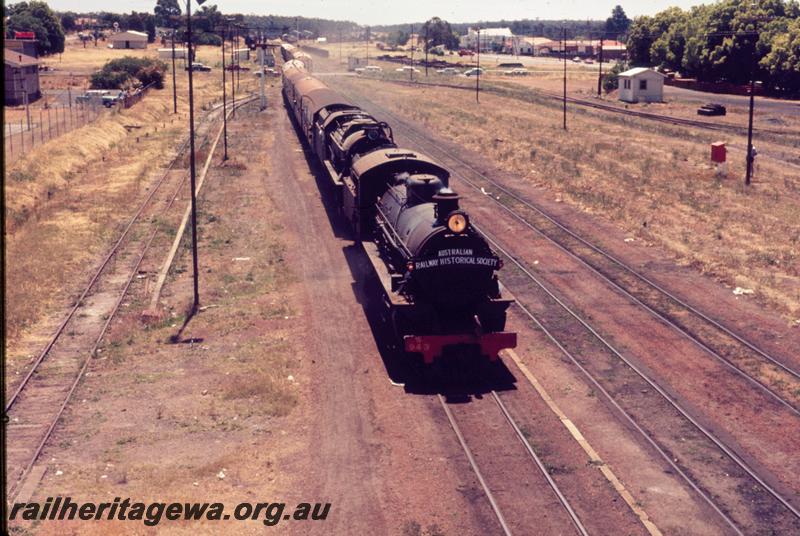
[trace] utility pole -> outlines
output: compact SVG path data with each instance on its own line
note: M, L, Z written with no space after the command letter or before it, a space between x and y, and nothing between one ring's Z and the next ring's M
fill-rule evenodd
M227 109L226 86L226 76L225 53L225 38L226 36L224 28L221 33L222 33L222 78L223 100L223 125L224 147L223 161L227 161L228 157L227 128Z
M603 36L602 33L600 37L599 60L598 82L597 93L598 97L602 96L601 95L602 83L602 74L603 52Z
M260 46L261 55L260 56L260 69L261 73L260 80L260 88L261 96L260 109L262 110L266 109L267 105L266 97L265 92L265 80L266 76L265 69L266 43L261 43Z
M200 302L199 295L197 240L196 177L195 146L194 118L193 107L193 66L190 58L189 69L189 111L190 143L190 172L191 206L192 248L193 276L193 298L192 315L198 312ZM191 0L187 0L187 29L188 49L191 55L192 46L191 5ZM206 0L198 0L199 4Z
M567 64L566 62L567 54L566 29L565 26L562 30L563 46L563 113L563 129L567 131L567 112L566 108L567 84Z
M413 81L414 63L413 64L414 58L414 53L416 46L413 36L414 36L414 27L415 26L411 25L410 39L412 40L411 47L410 69L409 71L410 77L410 81L414 82Z
M366 62L367 67L369 64L369 48L370 30L369 26L366 27L365 40Z
M232 112L231 117L235 118L236 111L235 102L235 78L233 70L235 65L234 56L234 47L233 30L230 31L231 43L231 65L232 73L231 80L232 102Z
M749 92L750 93L749 104L748 135L746 162L746 172L745 185L749 186L751 183L754 159L752 138L753 128L754 100L756 68L756 56L755 43L752 51L751 78ZM755 32L757 36L757 25Z
M339 62L341 65L342 61L342 56L343 36L341 28L339 30Z
M172 49L172 62L173 94L173 113L177 115L177 101L176 78L175 55L175 35L176 29L173 27L171 43Z
M240 68L239 33L239 26L235 24L235 32L236 30L235 39L236 66L235 76L236 74L236 88L239 89L240 83L240 74L241 68Z
M429 24L426 24L425 33L425 38L424 47L425 53L425 75L427 78L428 74L428 58L429 40L428 42L429 36Z
M476 103L479 103L479 95L480 69L480 27L477 30L477 60L476 83Z

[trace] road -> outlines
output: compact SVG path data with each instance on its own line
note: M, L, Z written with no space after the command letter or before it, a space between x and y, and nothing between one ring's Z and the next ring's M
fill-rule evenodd
M720 103L727 106L736 106L749 107L749 97L738 95L731 95L710 93L669 86L664 86L664 94L666 98L678 98L686 100L691 100ZM800 101L794 100L781 100L757 96L755 99L755 109L763 111L768 111L774 113L796 114L800 116Z

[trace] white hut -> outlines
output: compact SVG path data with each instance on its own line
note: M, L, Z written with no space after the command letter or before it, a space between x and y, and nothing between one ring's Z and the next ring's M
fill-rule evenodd
M110 38L112 48L117 49L146 49L148 41L148 33L129 30L114 34Z
M628 70L618 75L619 100L632 103L636 103L641 101L648 102L663 102L663 88L665 76L652 69L640 67Z

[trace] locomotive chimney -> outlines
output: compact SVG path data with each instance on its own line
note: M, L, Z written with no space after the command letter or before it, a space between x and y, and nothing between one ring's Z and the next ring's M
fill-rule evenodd
M433 200L436 204L436 215L437 219L440 223L444 223L448 215L459 208L459 196L455 192L448 188L443 188L433 196Z

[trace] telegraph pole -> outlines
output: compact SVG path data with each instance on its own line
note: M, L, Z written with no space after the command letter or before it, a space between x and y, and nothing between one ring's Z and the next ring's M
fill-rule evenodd
M756 39L753 39L753 48L751 66L751 76L749 92L750 93L749 104L748 133L748 137L746 161L746 172L745 185L749 186L751 183L754 159L752 139L754 106L755 80L757 60L755 44ZM754 37L758 37L757 20L754 27Z
M562 30L563 44L563 112L563 129L567 131L567 111L566 107L567 99L566 101L567 93L567 64L566 62L567 54L566 29L565 26Z
M370 30L369 26L366 27L365 40L366 64L368 67L369 63L369 48Z
M173 27L171 43L172 49L172 67L173 89L173 113L177 115L177 101L176 78L175 55L175 33L176 29Z
M429 36L429 24L426 24L425 35L425 40L424 44L425 50L425 75L427 78L428 74L428 58L429 40L428 42Z
M476 83L476 103L479 103L479 92L480 72L481 74L480 67L480 27L477 30L477 60Z
M261 43L260 46L261 55L260 60L260 68L261 72L260 81L260 90L261 94L260 105L260 109L263 110L267 107L267 104L265 92L265 80L266 76L265 69L265 62L266 50L267 48L266 43Z
M414 63L413 65L414 58L414 52L416 47L416 43L413 42L414 28L413 24L412 26L411 24L411 33L410 31L412 41L411 46L411 52L410 67L411 67L409 71L410 77L410 81L414 81L413 80Z
M192 48L191 3L192 0L187 0L187 31L188 49L190 54L189 69L189 111L190 141L190 172L191 206L192 248L193 276L193 298L192 315L198 312L200 300L199 297L197 232L196 185L195 139L194 124L193 101L193 69L191 52ZM206 1L202 0L199 3Z
M227 127L227 109L226 86L226 76L225 53L225 31L223 28L222 32L222 78L223 100L223 122L224 144L224 152L223 161L228 159Z
M235 83L233 71L234 61L234 49L233 30L230 31L231 41L231 66L232 72L231 81L232 103L232 118L235 118L236 109L235 106Z
M597 94L599 98L601 96L602 82L602 74L603 52L603 35L601 34L600 38L599 59L598 83L597 90Z

